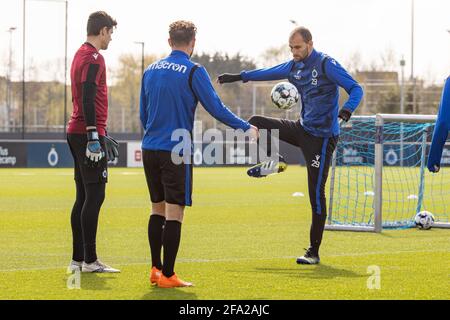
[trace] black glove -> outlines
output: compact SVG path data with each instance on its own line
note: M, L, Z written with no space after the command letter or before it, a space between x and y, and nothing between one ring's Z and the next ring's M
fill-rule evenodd
M351 117L352 113L349 110L345 109L341 109L339 113L338 117L344 121L344 122L348 122L348 121Z
M233 74L225 73L218 76L218 82L221 84L226 83L230 83L243 80L240 74Z
M107 135L105 137L105 141L106 155L108 162L112 162L113 161L117 158L119 157L119 144L116 140L111 137Z
M105 155L100 143L98 133L96 130L91 130L93 131L88 131L87 136L88 140L86 148L86 156L88 160L88 164L91 166L96 166Z

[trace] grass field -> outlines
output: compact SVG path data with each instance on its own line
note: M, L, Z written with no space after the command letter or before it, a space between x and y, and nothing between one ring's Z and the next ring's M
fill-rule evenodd
M186 213L176 271L182 278L194 282L195 288L161 289L150 286L148 281L150 257L147 238L147 227L150 211L149 198L142 169L111 169L106 199L101 212L97 241L99 257L105 262L121 269L122 274L81 274L80 289L68 290L66 269L71 257L71 235L69 217L74 197L74 184L71 169L0 169L0 299L450 299L450 230L434 229L423 231L414 229L385 231L381 234L326 231L321 251L322 264L315 266L300 266L295 263L295 258L303 253L309 242L310 211L305 168L291 166L286 173L259 180L247 178L244 168L198 168L194 170L194 205ZM368 266L380 267L380 289L368 289ZM306 197L292 197L293 192L302 192Z

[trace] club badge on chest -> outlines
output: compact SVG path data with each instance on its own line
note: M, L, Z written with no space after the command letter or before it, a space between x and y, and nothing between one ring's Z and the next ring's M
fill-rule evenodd
M318 71L314 68L312 71L312 76L311 85L316 86L318 85Z

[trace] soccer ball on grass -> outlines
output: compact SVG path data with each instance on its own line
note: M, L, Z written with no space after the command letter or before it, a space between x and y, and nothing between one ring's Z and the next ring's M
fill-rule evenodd
M415 217L415 223L416 227L423 230L427 230L431 228L435 220L435 219L432 213L427 211L422 211L418 213L417 213Z

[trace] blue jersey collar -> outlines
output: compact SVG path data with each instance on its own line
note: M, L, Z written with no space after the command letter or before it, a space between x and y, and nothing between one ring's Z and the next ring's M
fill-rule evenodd
M178 50L173 50L170 55L171 56L182 56L188 59L190 59L189 55L186 53L182 51Z
M302 61L305 65L309 65L310 64L314 61L315 61L315 60L319 54L314 48L311 53L307 58Z

